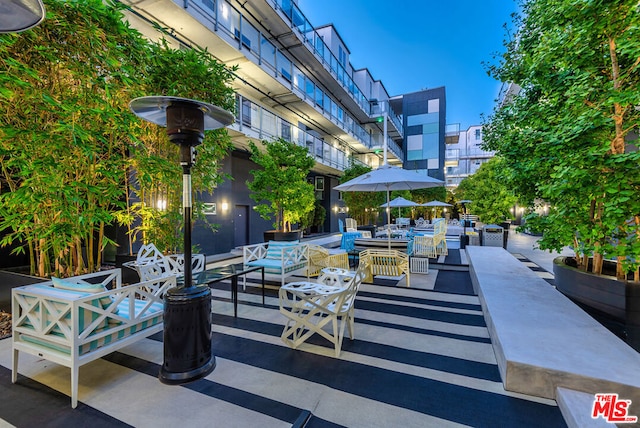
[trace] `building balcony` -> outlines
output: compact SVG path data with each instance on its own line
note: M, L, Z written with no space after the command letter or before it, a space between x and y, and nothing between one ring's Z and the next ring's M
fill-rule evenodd
M459 142L460 130L460 124L447 124L445 128L445 142L447 145L452 144L456 144Z
M342 89L341 105L334 100L336 87L322 87L308 76L308 71L319 69L324 57L318 58L316 33L295 5L280 0L246 5L242 14L225 0L188 0L177 2L170 0L124 0L133 10L126 14L132 25L148 37L155 40L159 37L150 22L156 22L171 32L181 44L196 45L207 49L228 66L238 65L238 79L242 82L241 93L260 101L274 112L283 116L294 114L320 132L343 137L352 150L358 153L366 153L372 146L371 133L360 124L369 121L370 106L357 87L353 87L353 81L344 78L342 83L325 73L313 73L318 80L344 85L352 90ZM251 21L258 21L268 17L269 26L268 33L259 30ZM285 51L301 63L308 64L304 72L286 55ZM399 120L392 123L397 127ZM402 151L397 156L402 159ZM395 132L401 133L401 128Z

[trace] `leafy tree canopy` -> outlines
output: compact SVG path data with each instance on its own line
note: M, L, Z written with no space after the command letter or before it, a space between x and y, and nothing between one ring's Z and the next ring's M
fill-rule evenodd
M637 149L637 130L640 123L640 72L640 19L637 0L604 1L522 0L522 17L514 16L518 36L506 42L506 51L496 64L488 67L489 73L500 81L514 83L521 88L519 93L496 108L484 127L484 140L488 149L496 150L512 173L512 184L521 199L531 202L538 197L552 205L548 217L529 217L528 223L545 234L540 242L541 248L557 250L572 244L580 262L586 268L586 257L594 256L594 272L600 272L603 257L618 257L620 278L627 271L636 269L640 260L640 153Z
M265 220L275 219L273 226L279 231L290 231L292 223L300 222L309 212L314 210L315 196L314 186L307 181L307 176L316 162L310 155L306 147L300 146L280 138L272 141L262 140L263 151L254 143L250 141L251 159L262 168L250 171L253 176L253 181L247 181L247 186L252 192L250 196L257 204L254 208Z
M103 229L117 219L130 226L142 218L140 227L156 233L158 248L171 249L172 237L180 233L179 201L169 198L181 190L181 176L176 159L177 149L170 144L163 129L145 123L129 111L128 104L134 97L146 95L172 95L200 99L229 109L233 109L233 91L228 86L232 74L204 51L172 48L163 43L152 44L129 26L120 10L124 7L120 2L94 0L77 1L47 0L47 18L38 26L24 33L0 35L0 148L0 230L6 231L1 244L19 244L16 251L29 251L33 273L43 276L53 273L62 277L100 268L102 252L109 242ZM194 189L209 190L219 178L218 162L229 143L224 131L206 136L194 174ZM166 210L156 209L161 195L167 195ZM141 202L131 204L132 197Z
M480 166L477 172L463 180L457 188L455 193L458 200L471 200L472 202L467 207L467 211L479 216L481 221L486 224L496 224L510 218L510 213L517 201L517 199L506 182L502 174L504 166L504 161L499 157L495 157Z

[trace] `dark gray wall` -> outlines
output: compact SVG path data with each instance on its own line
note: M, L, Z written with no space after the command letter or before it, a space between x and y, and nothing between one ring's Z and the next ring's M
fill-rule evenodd
M421 130L413 130L407 126L407 117L409 116L427 113L428 107L428 100L437 98L440 100L439 113L439 134L438 138L439 164L439 169L428 169L429 176L442 180L444 180L444 164L446 148L445 143L446 119L446 96L444 86L403 95L403 109L405 140L407 135L421 133ZM407 151L406 142L403 148L405 155L404 169L427 169L427 160L417 160L407 161L406 157Z
M249 159L249 153L241 151L235 151L224 160L222 168L225 173L230 175L233 179L227 179L211 192L197 196L204 202L216 202L217 214L207 216L208 222L217 224L217 231L213 232L201 221L195 222L192 234L192 242L197 245L200 252L209 255L230 252L235 246L234 208L238 205L245 205L249 207L249 226L248 230L249 238L245 244L264 242L263 231L273 229L273 221L262 219L253 209L256 203L250 198L250 193L246 185L247 181L252 179L251 171L258 166ZM340 183L336 177L323 176L325 180L325 189L323 193L321 202L327 212L324 227L325 233L338 231L337 215L333 207L344 206L343 202L338 200L339 192L332 189ZM227 211L221 211L223 201L227 203L229 207ZM309 176L312 182L317 174L313 173Z

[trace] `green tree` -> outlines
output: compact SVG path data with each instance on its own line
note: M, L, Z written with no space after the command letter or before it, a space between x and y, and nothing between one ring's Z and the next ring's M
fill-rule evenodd
M139 119L132 124L137 142L130 149L130 164L135 174L127 174L127 189L132 198L127 198L128 205L118 213L119 220L129 228L129 245L131 254L133 243L138 240L147 243L152 242L164 252L176 252L181 250L183 245L183 225L181 201L182 195L182 170L179 163L179 151L176 145L169 141L165 128ZM202 49L178 49L171 47L165 40L149 45L141 86L135 90L141 95L176 96L204 101L221 107L232 112L235 106L234 92L231 86L234 68L228 68ZM226 129L205 132L203 143L197 147L197 158L191 172L193 190L195 194L213 190L225 177L219 173L221 160L226 156L232 144ZM215 225L209 224L198 198L194 198L194 216L215 230Z
M129 111L128 104L131 99L143 95L175 95L201 99L230 108L233 104L232 90L225 87L231 76L200 53L188 50L170 49L162 44L152 45L124 21L120 2L93 0L78 2L51 0L46 2L47 19L36 28L19 34L0 35L0 112L0 230L8 231L0 244L19 245L15 251L30 252L32 274L65 276L94 271L100 267L102 251L110 241L104 234L104 226L114 222L116 215L130 225L138 217L126 208L131 196L148 188L177 193L181 187L175 147L171 147L162 129L144 123ZM198 160L194 189L209 190L217 178L217 163L225 146L225 140L222 132L205 137ZM148 228L172 234L179 230L174 221ZM140 198L149 212L156 211L144 198ZM177 212L180 203L175 201L173 213ZM189 83L180 77L189 76ZM158 149L162 141L165 149Z
M316 162L309 154L306 147L299 146L281 138L271 141L263 140L264 152L254 143L250 141L251 160L262 168L250 171L253 176L253 180L246 183L251 193L250 197L258 203L254 208L265 220L276 219L272 226L278 231L291 232L291 224L299 222L310 212L314 210L315 196L314 186L307 181L307 176Z
M435 200L451 203L448 201L450 192L443 186L435 187L411 190L411 197L409 199L417 203L422 204ZM416 207L415 212L417 217L429 218L434 212L431 207Z
M640 48L638 3L634 0L577 2L572 0L531 0L522 2L522 18L515 16L518 37L506 43L506 51L498 64L489 67L489 73L502 81L518 84L523 89L507 103L496 108L483 130L486 147L499 153L513 173L513 184L519 195L530 203L537 197L549 202L552 208L546 217L530 216L527 223L544 234L540 244L541 248L558 250L572 244L580 265L587 270L588 258L593 255L594 273L600 273L604 256L618 258L618 278L623 278L626 272L636 269L640 260L640 167L640 153L637 149L637 138L630 132L640 126L640 90Z
M473 201L466 208L479 216L483 223L488 224L494 224L499 223L510 217L510 211L518 200L510 188L502 174L504 170L504 161L499 157L495 157L483 164L482 164L478 171L463 180L456 189L455 195L458 200L463 200L465 199Z
M10 230L2 244L24 243L17 251L30 251L32 272L44 276L54 271L58 276L94 270L101 262L101 251L108 241L103 235L104 225L112 221L112 211L122 196L122 173L128 160L124 157L132 116L121 112L126 109L127 89L140 78L139 70L144 61L146 43L138 33L129 29L118 10L99 1L90 0L83 2L47 2L48 18L39 26L27 32L0 36L0 61L3 71L0 75L0 165L4 186L0 201L0 229Z
M385 192L343 192L342 197L346 205L349 209L349 217L356 219L358 224L369 224L377 215L380 205L386 201ZM344 183L352 179L372 171L370 167L352 162L350 166L345 170L343 175L339 179L340 183Z

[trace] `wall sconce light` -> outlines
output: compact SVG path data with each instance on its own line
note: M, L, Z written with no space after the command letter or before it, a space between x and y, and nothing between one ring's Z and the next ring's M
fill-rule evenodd
M333 210L336 214L338 211L338 206L334 205L333 208Z
M221 208L223 212L226 212L228 210L229 206L227 202L223 202L221 205Z

